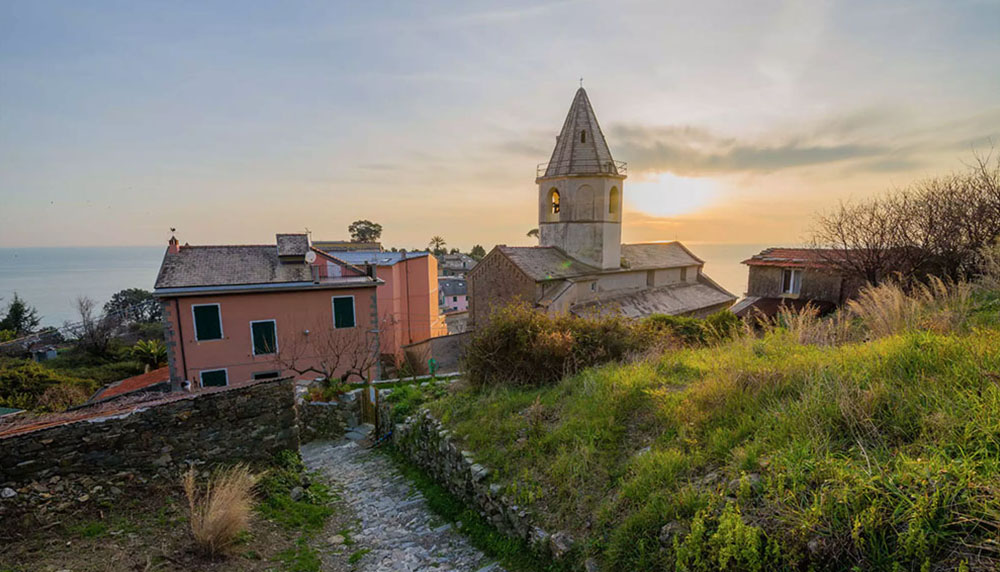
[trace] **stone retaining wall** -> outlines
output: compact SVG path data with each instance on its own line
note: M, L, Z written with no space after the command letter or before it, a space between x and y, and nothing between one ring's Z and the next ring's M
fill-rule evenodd
M397 449L412 462L426 471L437 481L469 506L475 509L495 528L506 535L526 541L534 550L560 559L566 557L573 549L572 537L566 532L549 533L536 524L536 519L528 510L513 503L502 494L502 488L499 484L490 482L490 470L476 462L471 452L461 450L454 440L450 432L425 409L394 426L393 442Z
M346 393L336 402L318 402L300 401L299 406L299 416L300 438L303 443L318 439L338 439L344 436L348 429L357 425L360 421L360 393L364 389L358 389Z
M102 489L111 488L102 486L128 475L128 480L155 478L176 479L186 467L241 461L268 461L282 449L298 450L299 440L292 380L264 381L244 386L132 405L87 418L65 422L0 438L0 503L27 501L32 495L47 500L65 491L75 494L76 488L70 484L81 479Z

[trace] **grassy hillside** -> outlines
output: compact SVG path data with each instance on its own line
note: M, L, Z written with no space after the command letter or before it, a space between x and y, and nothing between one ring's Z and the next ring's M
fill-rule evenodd
M593 368L544 387L468 387L426 404L494 471L508 493L540 514L548 529L570 529L582 543L584 553L597 556L607 570L671 570L876 569L881 570L996 569L1000 563L1000 333L989 296L977 299L978 314L963 294L961 311L926 299L920 318L891 321L892 311L853 317L852 329L862 320L868 341L839 342L832 332L849 327L810 319L709 347L670 350L653 359ZM801 343L821 338L828 346Z

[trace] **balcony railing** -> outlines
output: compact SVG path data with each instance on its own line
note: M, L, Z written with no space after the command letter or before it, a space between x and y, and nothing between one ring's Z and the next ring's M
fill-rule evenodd
M626 176L628 170L627 163L623 161L592 161L570 160L569 161L551 162L538 164L536 170L536 177L540 178L546 176L556 176L564 174L608 174Z

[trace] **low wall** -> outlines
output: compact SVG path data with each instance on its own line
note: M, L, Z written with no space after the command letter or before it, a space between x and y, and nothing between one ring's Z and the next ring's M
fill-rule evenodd
M565 558L573 549L572 537L564 531L550 534L536 524L535 519L527 509L512 503L501 492L501 485L490 482L490 470L476 462L471 452L461 450L454 441L449 431L424 409L395 426L393 436L393 444L409 460L429 473L439 483L469 506L475 509L499 531L511 537L526 541L534 550L558 558Z
M428 374L428 360L434 358L437 363L437 372L453 372L459 369L466 347L472 336L472 332L463 332L463 333L430 338L414 344L403 346L403 350L407 361L416 375Z
M362 388L345 393L337 402L317 402L301 401L298 406L299 412L299 418L300 438L303 443L319 439L338 439L344 436L348 429L359 424L360 420L360 393Z
M110 487L101 485L123 480L144 482L151 478L176 479L188 466L241 461L267 461L282 449L298 450L299 438L292 381L284 379L202 393L179 396L102 411L94 415L12 434L0 438L0 505L39 498L47 500L60 494L76 495L80 489L71 484L79 480L106 493Z

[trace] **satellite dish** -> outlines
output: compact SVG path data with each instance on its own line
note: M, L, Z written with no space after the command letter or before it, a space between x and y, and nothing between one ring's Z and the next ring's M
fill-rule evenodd
M316 253L313 251L308 251L305 255L305 261L310 264L312 264L316 259Z

